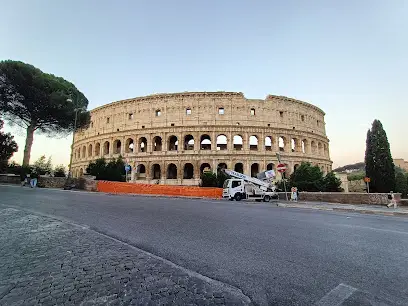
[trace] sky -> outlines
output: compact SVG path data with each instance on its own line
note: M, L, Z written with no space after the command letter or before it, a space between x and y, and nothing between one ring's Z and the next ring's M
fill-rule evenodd
M230 91L243 92L246 97L263 99L269 94L287 96L312 103L325 111L326 131L330 141L330 155L335 167L362 161L364 157L366 133L374 119L380 119L387 133L393 157L408 160L407 121L408 103L408 1L404 0L286 1L260 0L256 1L234 0L115 0L64 0L0 0L1 13L0 24L0 60L10 59L23 61L73 82L88 97L90 109L117 100L164 92L201 91ZM51 156L54 164L69 164L71 137L55 139L35 134L31 158L32 163L42 155ZM6 125L5 130L14 133L20 149L13 158L21 164L26 132Z

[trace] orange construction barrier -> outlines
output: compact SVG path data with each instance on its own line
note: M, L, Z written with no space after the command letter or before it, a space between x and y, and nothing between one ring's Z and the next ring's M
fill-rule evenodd
M177 196L195 197L210 198L222 198L222 188L205 187L187 186L158 185L130 183L121 182L101 181L97 181L97 191L102 192L120 194L147 194L154 195Z

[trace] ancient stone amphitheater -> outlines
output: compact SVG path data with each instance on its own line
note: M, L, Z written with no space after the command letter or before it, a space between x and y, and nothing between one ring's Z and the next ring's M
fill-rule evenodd
M324 112L314 105L287 97L270 95L263 99L246 99L242 93L232 92L182 92L184 93L157 94L114 102L97 108L91 111L91 123L90 127L75 134L72 169L74 177L80 176L84 173L89 162L101 157L108 159L121 155L132 166L131 181L142 183L184 185L198 185L202 171L226 167L253 176L264 170L275 169L278 163L276 153L280 151L282 162L287 163L289 175L302 161L307 161L320 167L324 173L330 172L332 163L329 154L329 141L325 132Z

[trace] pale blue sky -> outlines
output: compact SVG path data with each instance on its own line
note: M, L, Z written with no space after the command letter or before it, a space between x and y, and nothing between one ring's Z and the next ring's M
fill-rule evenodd
M381 120L387 132L393 156L408 159L407 124L408 68L408 0L287 1L196 0L127 0L108 1L104 0L0 0L0 60L11 59L24 61L71 81L90 99L90 108L121 99L161 92L200 91L215 91L219 90L243 92L247 98L265 98L267 94L283 95L310 102L322 108L326 113L326 124L334 167L363 160L364 156L366 132L374 118ZM32 162L42 154L51 155L55 163L68 163L70 138L54 140L36 134L32 154ZM14 158L21 163L25 137L16 136L21 149Z

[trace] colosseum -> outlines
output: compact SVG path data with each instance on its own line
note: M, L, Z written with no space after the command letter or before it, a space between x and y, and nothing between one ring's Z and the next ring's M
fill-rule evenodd
M300 163L306 161L319 166L325 174L331 170L332 164L329 154L329 142L325 130L324 112L314 105L287 97L270 95L263 99L248 99L240 92L184 92L182 93L158 94L119 101L98 107L91 111L91 123L88 129L77 132L74 137L72 171L75 177L83 175L89 163L97 158L104 157L108 160L122 155L132 167L130 181L137 183L184 185L199 185L201 172L225 167L253 176L264 170L275 169L278 163L276 152L280 152L282 162L287 164L287 175L294 171Z

